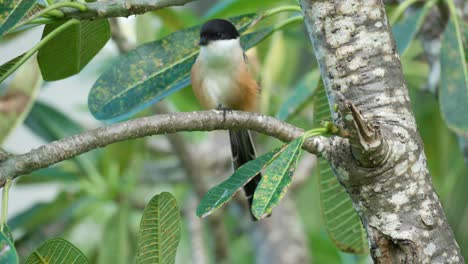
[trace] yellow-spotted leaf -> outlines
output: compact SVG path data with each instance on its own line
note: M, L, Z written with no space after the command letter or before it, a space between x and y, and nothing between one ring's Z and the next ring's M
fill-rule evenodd
M4 35L20 21L29 11L34 4L35 4L36 0L3 0L0 5L0 37Z
M463 47L463 27L458 19L454 8L451 8L451 16L449 21L443 34L441 54L441 76L439 94L439 102L441 106L442 114L449 128L460 135L468 136L468 119L466 114L466 110L468 105L468 75L465 51Z
M268 164L273 157L280 149L276 149L260 156L254 160L248 162L236 170L233 175L218 185L209 190L202 199L197 208L197 215L200 217L204 217L210 214L230 200L233 196L259 172Z
M45 242L29 256L24 264L50 263L59 264L67 264L71 263L78 264L88 264L88 261L81 251L69 242L63 239L59 238L53 238L55 239L50 239Z
M292 180L293 175L301 152L301 148L304 141L304 137L299 137L291 142L287 145L273 157L273 159L265 169L265 170L255 192L252 207L251 209L253 214L257 219L261 219L270 214L274 206L276 206L285 193Z
M136 263L139 264L174 264L176 255L177 248L180 238L180 214L176 199L170 194L170 193L164 192L152 198L145 208L141 222L140 227Z
M320 199L322 216L325 223L325 226L330 238L339 249L345 252L356 254L361 254L366 252L368 247L365 233L360 220L354 208L351 200L345 189L341 185L336 178L327 161L320 159L318 163L319 167L318 183L320 192ZM321 80L314 96L314 122L316 126L323 120L331 120L331 115L328 100Z
M65 23L71 23L67 30L61 32L56 36L41 47L38 53L38 61L44 80L51 81L63 79L73 75L81 71L102 48L107 42L110 37L110 27L108 21L104 19L90 21L86 20L81 21L73 19L75 23L65 22L60 22L46 25L44 29L42 38L44 38Z
M129 117L171 94L189 85L190 81L189 72L199 52L198 42L200 26L190 28L175 32L162 39L142 45L131 51L120 56L114 64L102 74L93 86L88 97L88 107L95 118L102 120L119 121ZM252 47L271 33L274 28L271 28L240 36L244 49ZM255 14L250 14L229 19L238 29L242 33L258 18Z

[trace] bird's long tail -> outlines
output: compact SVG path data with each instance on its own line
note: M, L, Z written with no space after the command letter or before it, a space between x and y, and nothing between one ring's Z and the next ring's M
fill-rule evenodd
M234 169L237 170L241 166L246 163L256 158L256 154L255 149L250 131L245 129L238 129L236 130L229 130L230 141L233 161ZM261 179L261 173L256 174L243 188L249 204L249 211L253 219L256 220L256 219L250 211L252 206L254 193L256 188L259 183Z

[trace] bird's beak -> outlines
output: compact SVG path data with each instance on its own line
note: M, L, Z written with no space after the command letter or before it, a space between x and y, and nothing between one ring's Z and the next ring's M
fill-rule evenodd
M202 36L203 37L200 37L199 45L202 46L204 46L208 44L208 42L209 42L207 38Z

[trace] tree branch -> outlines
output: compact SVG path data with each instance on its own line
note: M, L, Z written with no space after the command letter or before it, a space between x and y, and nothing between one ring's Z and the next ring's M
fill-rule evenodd
M229 112L224 118L223 111L213 110L211 111L187 112L172 113L140 118L99 128L49 143L25 154L8 156L0 164L0 187L4 185L7 178L15 178L20 175L32 172L32 171L47 167L64 160L69 159L81 154L116 142L153 135L172 133L183 131L204 131L223 130L235 128L243 128L259 132L279 139L288 142L302 135L303 130L269 116L259 114L236 111ZM328 156L328 139L318 136L307 140L302 148L316 155Z
M193 1L194 0L113 0L109 1L100 1L84 3L86 10L82 11L72 8L62 8L61 10L64 14L64 18L76 18L81 20L101 18L118 17L127 17L131 15L137 15L167 7L176 6L181 6Z

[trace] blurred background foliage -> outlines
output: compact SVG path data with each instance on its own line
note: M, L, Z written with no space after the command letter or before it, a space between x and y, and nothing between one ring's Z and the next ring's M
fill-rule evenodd
M17 189L33 185L44 186L54 184L59 194L51 201L35 203L31 201L30 207L10 217L8 223L13 234L20 259L24 259L47 238L64 237L80 248L92 263L130 263L135 259L139 223L144 206L156 192L168 191L175 195L182 211L182 233L175 263L193 263L194 228L200 224L208 262L215 264L220 257L213 222L193 218L195 210L192 202L199 192L187 175L181 160L165 135L114 144L20 178L15 183ZM403 15L393 21L399 31L395 35L403 46L402 63L418 127L423 139L434 184L464 256L468 258L468 198L465 189L468 184L468 174L457 136L449 130L441 115L437 98L434 94L423 90L430 73L421 42L417 37L418 23L414 19L408 22ZM309 129L314 125L312 91L319 82L317 64L304 25L296 24L274 34L249 51L248 55L253 64L258 66L258 78L262 86L261 112L284 119L297 126ZM78 121L46 100L36 100L51 84L41 80L34 57L18 70L13 77L0 84L0 95L4 103L10 93L21 94L18 108L5 117L0 125L0 140L4 140L16 125L26 126L44 142L56 140L102 124ZM285 4L297 5L295 0L246 1L236 0L212 1L205 0L192 3L184 7L168 8L126 19L118 19L122 33L129 39L130 45L135 46L162 38L175 31L202 23L210 18L225 18L259 11ZM288 193L299 214L293 216L304 232L304 244L299 247L314 263L367 263L367 255L356 255L340 252L327 234L320 207L320 186L316 168L302 165L313 163L314 159L306 153L295 178L300 178ZM220 217L226 224L225 234L228 239L227 263L263 263L260 254L263 241L257 239L255 229L268 233L276 230L260 228L261 223L252 223L240 203L229 203ZM208 182L206 189L218 183L230 174L230 162L227 136L222 133L193 133L180 133L201 163L204 181ZM167 97L163 108L167 111L190 111L201 110L190 89L186 88ZM91 61L87 67L92 69L93 83L116 59L118 54L111 39L105 47L113 50L110 55L98 61ZM256 134L258 152L263 153L282 144L277 140ZM4 42L20 40L24 32L18 32L0 40L0 51ZM388 4L387 9L389 17L400 11L397 4ZM273 24L286 18L281 14L270 19L265 24ZM91 116L84 104L73 110ZM137 116L150 115L157 112L158 107L144 111ZM272 224L273 229L280 229L286 227ZM81 72L75 80L79 83Z

